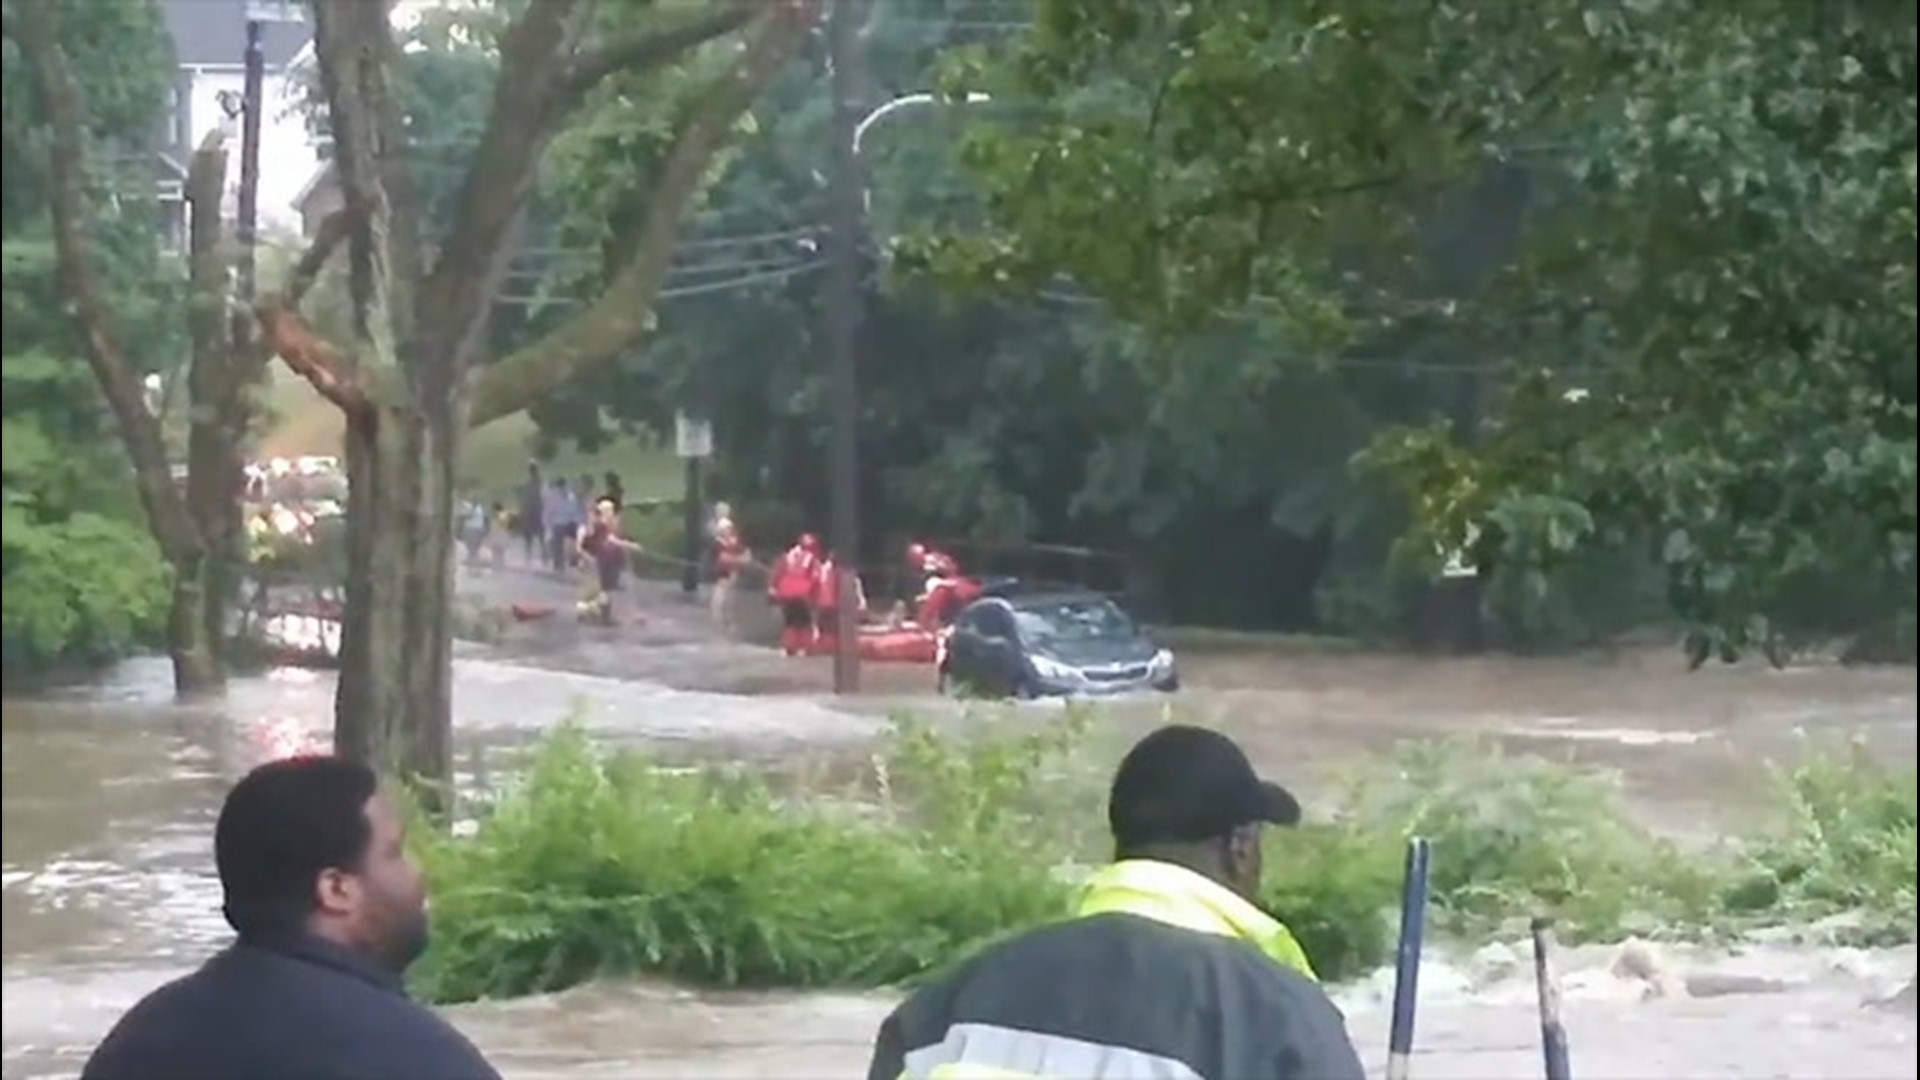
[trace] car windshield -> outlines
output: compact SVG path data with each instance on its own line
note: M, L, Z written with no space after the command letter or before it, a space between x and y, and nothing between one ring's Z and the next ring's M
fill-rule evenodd
M1136 637L1138 632L1132 620L1115 605L1104 599L1076 599L1023 605L1014 611L1015 621L1022 639L1036 643L1110 640Z

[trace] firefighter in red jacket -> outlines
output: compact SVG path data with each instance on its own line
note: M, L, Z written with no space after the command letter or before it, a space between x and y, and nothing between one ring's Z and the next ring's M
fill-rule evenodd
M829 655L837 651L840 633L857 632L865 607L864 593L858 575L854 574L852 580L855 608L843 615L840 602L841 571L834 553L829 553L817 563L813 599L817 632L815 650Z
M920 590L915 599L916 621L925 628L937 629L946 625L960 610L980 595L979 584L963 576L957 559L922 542L914 542L907 547L907 563L919 576Z
M770 576L769 597L780 609L782 621L780 644L784 653L790 657L810 652L816 634L812 609L821 546L818 537L805 532L777 561Z

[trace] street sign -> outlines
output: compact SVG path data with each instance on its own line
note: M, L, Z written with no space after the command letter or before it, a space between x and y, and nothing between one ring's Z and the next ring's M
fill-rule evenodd
M306 19L306 5L299 0L246 0L245 9L245 20L251 22L274 23L304 23Z
M689 416L682 411L675 416L675 443L677 456L684 459L705 458L711 457L713 452L713 435L710 421Z

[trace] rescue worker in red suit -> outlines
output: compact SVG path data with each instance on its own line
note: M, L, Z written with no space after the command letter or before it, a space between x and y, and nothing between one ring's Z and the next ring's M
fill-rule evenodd
M962 575L958 562L951 556L917 541L907 548L908 561L922 576L922 588L916 600L916 620L923 628L934 629L944 627L968 604L982 594L978 583Z
M810 651L816 635L811 605L815 592L815 582L821 550L819 539L814 534L804 533L776 562L770 575L769 592L771 601L779 607L782 619L781 648L787 656L798 656Z
M816 570L813 602L817 632L814 649L823 654L831 654L837 651L839 637L842 632L857 632L865 607L864 594L857 573L852 580L855 608L844 617L840 605L841 572L835 554L829 553L819 561Z

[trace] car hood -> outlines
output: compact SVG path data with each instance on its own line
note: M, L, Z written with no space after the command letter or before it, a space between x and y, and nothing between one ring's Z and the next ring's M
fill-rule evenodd
M1134 638L1102 639L1085 641L1051 642L1036 648L1035 653L1074 667L1090 667L1110 664L1145 663L1153 657L1157 650L1156 644L1150 639L1143 637Z

